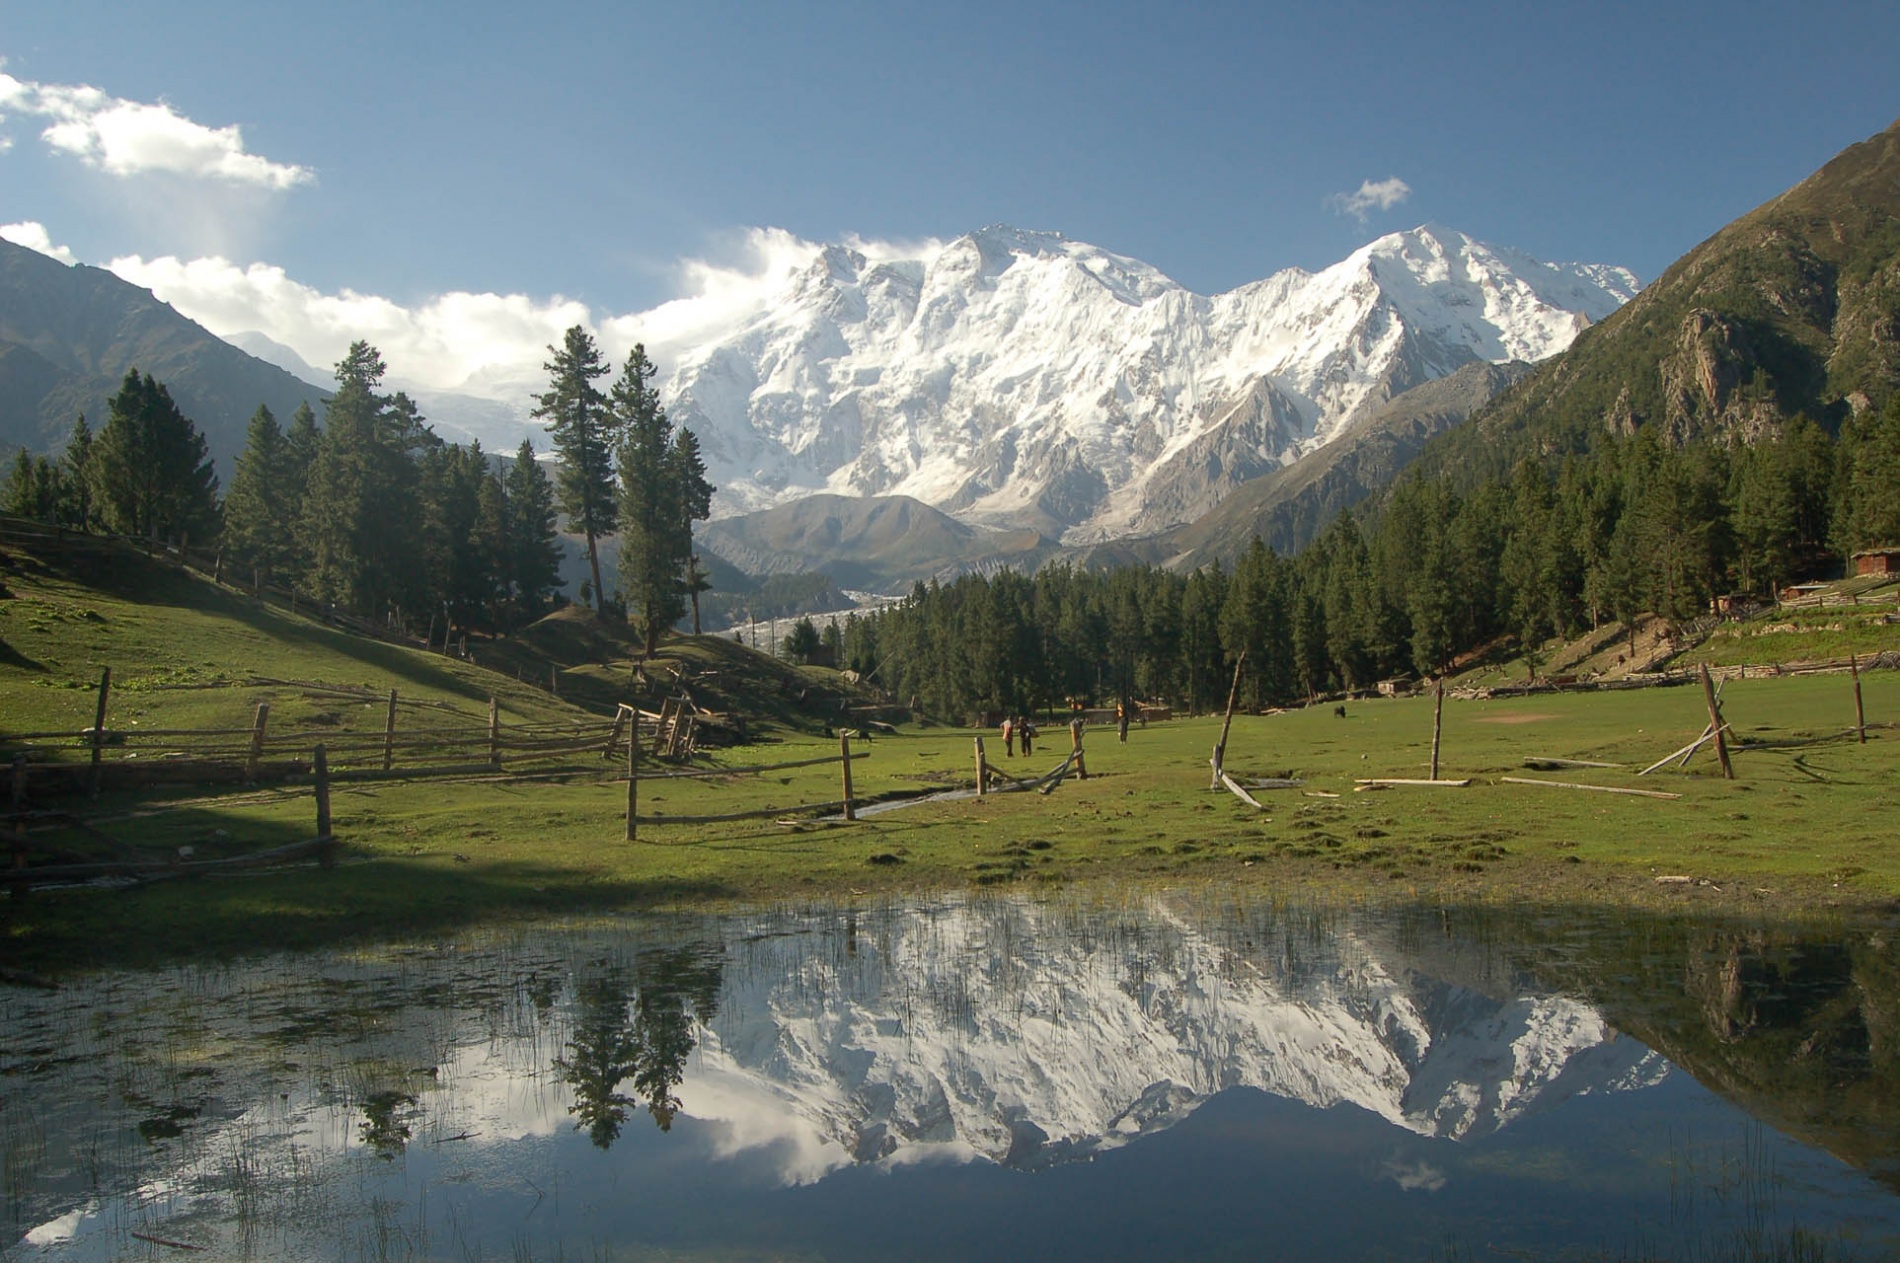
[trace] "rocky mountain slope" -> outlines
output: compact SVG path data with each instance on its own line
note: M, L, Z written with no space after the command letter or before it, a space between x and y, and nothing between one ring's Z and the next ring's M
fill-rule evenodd
M244 441L248 420L261 402L284 423L305 400L321 412L322 391L222 340L153 296L103 269L82 265L68 266L24 247L0 241L0 447L49 452L61 450L78 414L85 413L95 432L106 422L106 403L133 366L163 381L180 408L203 432L225 480Z
M724 514L774 506L816 493L910 496L968 523L1031 529L1073 543L1155 532L1199 517L1239 485L1323 446L1398 393L1477 361L1539 360L1557 352L1636 293L1636 279L1621 268L1546 264L1433 224L1381 238L1318 274L1292 269L1218 296L1194 295L1143 263L1056 235L993 226L912 258L875 260L841 245L828 248L736 333L686 354L663 385L673 419L699 433Z
M1448 376L1417 386L1355 421L1330 444L1291 465L1244 484L1203 517L1148 540L1130 542L1144 560L1186 570L1213 560L1230 561L1244 551L1256 536L1276 550L1290 555L1306 545L1343 511L1354 508L1386 488L1432 438L1453 428L1530 372L1528 363L1471 363Z
M1857 411L1880 407L1900 385L1900 121L1885 131L1842 152L1807 180L1722 229L1680 259L1626 307L1579 337L1571 349L1458 431L1433 444L1421 457L1421 471L1474 479L1506 471L1525 454L1586 449L1595 435L1653 425L1674 443L1700 436L1759 438L1799 411L1830 425Z

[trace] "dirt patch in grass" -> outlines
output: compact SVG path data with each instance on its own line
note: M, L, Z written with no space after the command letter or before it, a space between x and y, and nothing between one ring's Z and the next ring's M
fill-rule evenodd
M1509 725L1519 725L1545 721L1560 718L1556 714L1538 713L1521 714L1492 715L1475 717L1474 722L1490 724Z

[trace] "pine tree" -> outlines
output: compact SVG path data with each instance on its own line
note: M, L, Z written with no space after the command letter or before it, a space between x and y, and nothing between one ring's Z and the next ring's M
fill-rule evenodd
M109 400L108 420L87 458L89 483L106 525L117 531L157 539L192 535L204 540L215 533L217 522L217 484L206 442L193 423L179 411L164 385L135 369L128 372L116 394Z
M84 414L79 414L59 463L61 495L60 517L66 524L81 530L90 530L96 523L96 513L88 480L88 469L95 440Z
M224 543L227 554L239 565L254 568L266 581L285 570L293 557L292 514L290 500L289 450L283 434L269 408L260 405L250 421L246 445L237 461L224 507Z
M533 415L546 421L560 462L557 484L560 509L567 514L571 527L585 537L595 605L599 611L603 597L597 540L614 532L618 512L614 489L615 422L605 398L592 383L610 371L591 337L579 324L568 329L561 349L549 348L552 359L543 365L551 378L549 391L539 395ZM643 349L635 349L644 362Z
M338 602L367 615L378 615L387 603L419 598L417 454L438 443L404 395L389 399L376 393L386 368L376 348L359 340L336 367L338 389L326 405L326 422L311 465L299 521L309 560L304 585L315 597Z
M691 523L708 516L713 488L705 479L696 439L686 430L676 436L651 382L658 372L641 345L635 345L609 395L618 442L617 459L619 468L620 580L628 611L640 611L648 657L657 651L659 635L684 614L685 570L692 551Z
M475 536L476 553L484 596L488 606L491 627L499 632L503 624L501 605L511 594L512 559L515 551L513 518L502 479L497 473L489 472L480 480Z
M23 446L18 451L12 469L4 486L0 486L0 510L17 517L36 518L43 516L39 500L39 481L36 477L36 462L30 451Z
M1895 394L1881 413L1858 417L1842 435L1838 481L1840 495L1835 536L1837 549L1845 555L1862 549L1900 545L1900 453L1900 393Z
M534 616L546 607L550 595L559 589L561 552L558 541L557 518L553 487L536 457L532 444L524 439L509 470L506 487L511 530L509 562L506 572L516 600L527 615Z

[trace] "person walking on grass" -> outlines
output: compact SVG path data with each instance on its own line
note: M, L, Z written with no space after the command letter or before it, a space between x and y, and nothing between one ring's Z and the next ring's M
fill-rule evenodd
M1001 722L1001 733L1004 741L1006 757L1014 757L1014 747L1015 727L1013 719L1006 716Z

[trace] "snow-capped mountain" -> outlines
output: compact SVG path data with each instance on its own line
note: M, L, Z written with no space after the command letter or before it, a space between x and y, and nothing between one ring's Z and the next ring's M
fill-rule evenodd
M840 245L825 248L734 332L681 354L662 387L674 420L699 434L723 515L769 507L818 492L909 495L973 523L1037 527L1075 543L1157 530L1201 515L1236 485L1328 442L1356 418L1402 391L1476 361L1539 360L1563 350L1581 329L1612 312L1640 288L1627 269L1583 264L1550 265L1435 224L1380 238L1317 274L1291 269L1220 295L1195 295L1147 264L1054 234L994 226L905 258L877 258Z
M1303 958L1239 944L1156 903L1123 935L1112 927L1076 934L1060 908L1028 904L962 905L864 922L841 953L835 934L761 933L750 940L744 965L728 965L725 991L682 1091L688 1111L719 1117L722 1103L739 1102L747 1126L774 1112L801 1120L832 1154L803 1178L838 1164L957 1152L1025 1168L1082 1158L1168 1128L1222 1089L1249 1087L1321 1108L1351 1104L1418 1134L1458 1139L1479 1137L1579 1094L1647 1087L1667 1073L1667 1063L1577 999L1545 994L1499 998L1414 972L1384 948L1343 925L1323 944L1289 932Z

